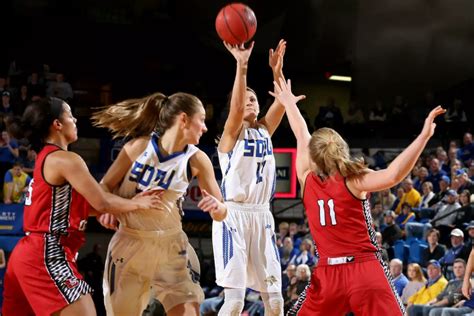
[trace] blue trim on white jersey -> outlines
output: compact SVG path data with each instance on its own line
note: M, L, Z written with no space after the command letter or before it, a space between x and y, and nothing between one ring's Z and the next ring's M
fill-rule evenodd
M151 141L154 148L156 154L158 158L159 162L165 162L181 155L185 153L187 149L187 144L183 151L173 153L167 156L166 157L162 155L159 149L158 143L158 139L159 137L155 132L154 134L153 132Z
M231 167L231 159L233 151L233 150L227 153L228 157L229 160L228 165L223 176L222 175L221 192L224 201L227 201L226 197L225 180L226 179L225 177L228 173Z
M270 201L272 201L274 199L276 188L276 176L277 178L276 171L276 165L275 167L273 181L271 195Z

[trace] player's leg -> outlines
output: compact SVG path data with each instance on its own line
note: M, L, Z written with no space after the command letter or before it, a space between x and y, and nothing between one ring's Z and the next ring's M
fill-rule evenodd
M249 262L248 267L249 287L261 292L262 299L264 303L266 316L278 316L283 315L283 298L281 292L281 268L279 255L276 243L275 228L273 216L269 211L252 213L253 222L248 226L253 228L249 245Z
M115 234L110 243L108 249L103 280L104 301L107 314L117 316L124 315L140 315L147 305L149 301L151 284L150 275L153 270L155 259L149 256L150 251L160 252L153 248L153 244L149 238L138 238L121 230Z
M199 261L195 252L189 242L185 233L181 231L172 235L160 238L160 258L155 269L155 274L153 280L153 287L156 294L155 298L161 302L168 316L169 315L182 315L199 316L199 305L204 299L204 294L199 282L200 276L200 268Z
M344 265L350 270L346 275L349 281L350 302L351 310L357 315L405 315L405 310L402 303L392 283L388 267L382 260L374 260L369 261Z
M4 279L3 303L2 310L2 315L7 316L34 316L35 314L30 305L20 285L19 281L15 275L15 262L13 256L9 259L7 270Z
M342 272L340 267L332 266L326 266L322 267L316 267L311 278L311 283L299 297L297 301L288 312L287 315L310 316L343 315L346 315L350 310L346 289L346 285L342 276Z
M219 311L218 316L240 316L244 307L245 289L229 288L224 288L224 303Z

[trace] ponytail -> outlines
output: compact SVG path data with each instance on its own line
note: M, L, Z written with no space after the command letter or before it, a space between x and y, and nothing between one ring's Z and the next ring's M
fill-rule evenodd
M139 99L130 99L102 108L92 116L93 125L99 127L108 128L112 133L114 138L121 137L130 137L134 138L143 136L147 136L154 131L158 131L162 136L174 123L177 115L184 112L190 117L198 111L198 106L202 107L201 101L193 95L179 92L168 97L163 94L158 92Z
M351 158L349 152L349 147L342 137L334 130L329 128L320 128L313 133L309 145L311 159L315 162L319 171L328 176L336 172L340 173L344 177L355 177L367 173L367 166L362 159Z
M139 99L131 99L122 101L112 105L100 108L100 110L92 115L93 126L107 128L112 132L114 138L121 137L130 137L134 138L147 135L156 130L159 119L159 113L168 99L163 93L155 93Z

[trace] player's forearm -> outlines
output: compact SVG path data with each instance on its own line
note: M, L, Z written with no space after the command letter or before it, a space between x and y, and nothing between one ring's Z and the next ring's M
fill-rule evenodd
M285 104L286 112L290 126L298 142L302 141L306 144L310 136L307 125L296 104L297 103Z
M392 161L387 169L389 173L390 178L394 179L395 182L398 183L404 179L409 173L413 168L417 160L421 154L425 147L429 139L425 136L419 135L405 150Z

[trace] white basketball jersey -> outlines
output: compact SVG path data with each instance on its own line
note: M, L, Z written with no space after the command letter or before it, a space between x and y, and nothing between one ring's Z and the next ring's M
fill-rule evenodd
M191 176L189 168L188 172L188 161L199 149L193 145L188 145L183 152L177 152L165 157L160 154L158 146L158 135L153 132L146 148L134 162L124 178L116 193L120 196L126 198L130 198L141 192L152 189L160 189L165 191L161 198L161 210L141 210L123 213L117 216L121 224L133 229L140 230L165 230L178 227L181 227L181 204L189 184Z
M273 148L270 135L264 127L250 128L244 126L239 136L233 149L228 153L223 153L219 152L219 161L223 177L221 185L221 190L225 201L232 201L241 203L256 204L262 204L269 203L274 194L276 177L275 160L273 154Z

